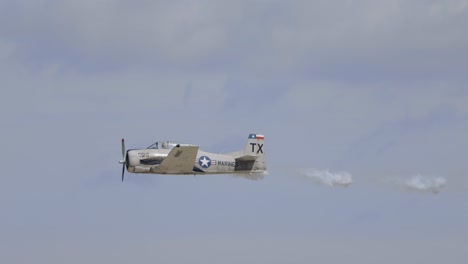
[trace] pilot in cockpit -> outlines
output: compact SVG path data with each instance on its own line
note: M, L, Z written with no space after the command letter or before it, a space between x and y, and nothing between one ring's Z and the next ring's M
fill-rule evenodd
M162 144L162 149L167 149L167 145L164 141Z

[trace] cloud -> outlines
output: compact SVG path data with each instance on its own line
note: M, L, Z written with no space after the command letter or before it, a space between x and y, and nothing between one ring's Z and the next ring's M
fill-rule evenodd
M464 171L464 166L461 160L465 152L466 141L463 136L468 132L466 124L468 114L462 101L466 101L468 94L461 81L432 81L424 79L409 83L357 83L341 81L325 81L321 80L299 81L289 87L288 91L281 101L282 109L289 109L290 117L284 121L305 148L317 150L307 153L307 159L312 160L321 167L335 168L339 167L354 171L388 169L398 168L405 171L419 171L424 170L441 173ZM308 163L304 156L303 163ZM295 151L293 147L288 151Z
M226 120L224 125L204 124L214 128L229 127L228 120L240 122L238 130L254 129L277 134L277 138L283 138L287 132L277 128L288 126L294 133L308 139L302 145L319 149L306 158L319 162L320 167L347 167L372 160L379 165L407 157L408 151L415 160L418 148L434 154L435 146L444 145L434 141L442 129L446 143L450 133L455 134L456 141L464 145L463 136L467 128L461 125L468 114L464 74L455 74L467 69L461 61L465 62L466 37L462 26L467 10L463 1L439 2L416 1L412 2L398 1L377 4L371 1L338 3L299 1L292 3L270 2L237 2L185 1L168 3L140 1L133 3L114 1L51 2L47 1L7 1L1 3L0 30L2 38L0 44L2 84L10 93L1 99L2 116L10 115L9 109L16 107L20 113L89 113L98 109L110 113L125 113L141 122L168 109L188 117L194 126L209 112L214 113L217 121ZM411 74L419 69L426 77L416 80L400 79L394 71ZM426 71L428 64L421 56L440 62L436 72ZM458 163L461 155L454 155L445 164ZM454 151L454 144L445 144L446 152ZM421 142L420 137L432 139L431 144ZM375 74L374 69L383 69L384 75ZM253 111L262 118L250 118ZM444 70L458 76L452 79ZM444 64L444 60L451 60L450 67ZM445 126L438 129L439 121Z
M61 262L66 258L82 263L84 258L95 256L104 260L140 258L151 261L163 244L163 261L180 255L180 244L201 260L224 261L226 253L211 259L212 242L240 260L263 245L258 256L261 262L286 262L267 253L274 251L283 257L296 256L299 261L313 259L322 251L324 260L337 256L336 262L343 262L342 256L333 255L339 242L347 260L357 256L386 233L398 238L389 244L400 245L415 262L428 259L438 263L448 256L460 257L449 250L434 259L421 253L428 250L417 238L402 246L407 237L421 236L421 241L440 241L438 235L446 236L446 249L465 244L451 238L465 227L467 216L457 205L466 193L466 184L460 192L437 196L438 204L426 203L425 198L385 193L363 184L344 192L311 191L307 186L293 185L287 178L270 175L256 182L228 177L173 177L130 175L123 185L120 181L120 139L125 136L128 148L146 147L154 140L169 139L211 147L239 149L249 132L265 132L269 146L268 165L279 167L307 168L308 164L332 170L304 169L302 176L325 186L348 186L356 175L361 182L361 171L422 171L424 175L444 175L443 179L402 177L399 187L408 185L431 192L449 183L451 191L466 182L468 118L466 78L468 56L467 1L300 1L136 1L110 0L96 1L0 0L0 77L3 95L0 99L4 178L0 195L7 223L1 231L5 236L3 248L10 262L33 259ZM311 242L283 236L296 232L300 237L318 232L339 236L325 243L321 236L316 242L330 250L311 250ZM374 212L383 216L373 225L350 226L348 220L360 212ZM384 255L394 263L394 251L378 245L379 249L367 259L370 264ZM193 250L194 241L200 241L200 234L209 236L226 232L226 237L207 237ZM229 251L225 244L241 245L244 255ZM350 244L357 236L370 236L361 246ZM234 240L229 236L238 232L253 235ZM254 240L262 232L275 236ZM186 242L176 239L178 235L190 238ZM115 248L129 248L116 255ZM445 230L436 219L451 227ZM408 199L421 205L412 207ZM418 245L417 253L408 245ZM340 206L351 201L352 207ZM168 245L166 237L175 238Z
M451 76L467 71L468 37L464 33L468 9L465 1L434 2L420 1L396 1L381 3L370 1L353 2L297 1L290 3L273 2L227 1L195 1L156 2L146 1L129 2L121 1L72 1L60 2L38 1L6 1L2 7L0 32L20 46L21 54L36 61L60 61L71 67L77 67L69 62L79 62L83 68L98 64L108 67L141 67L151 65L196 69L222 69L243 74L254 72L275 75L279 72L303 78L322 77L371 78L383 75L387 78L420 76L430 72L434 76Z
M25 37L37 42L33 45L27 45L23 46L30 56L38 56L37 52L47 52L50 58L60 59L60 55L75 60L79 60L78 56L83 56L84 59L103 63L103 59L113 62L164 64L189 64L193 61L201 62L210 57L217 54L228 42L226 36L230 21L236 17L239 5L206 1L153 2L143 1L129 3L124 1L89 1L52 3L44 1L40 2L23 1L16 3L11 3L8 9L10 14L5 13L5 19L10 18L12 13L17 17L16 22L0 29L13 39L18 40Z

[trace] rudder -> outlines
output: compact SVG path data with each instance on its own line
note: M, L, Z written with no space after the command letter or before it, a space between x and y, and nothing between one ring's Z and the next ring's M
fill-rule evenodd
M250 134L248 138L248 140L244 148L243 153L244 156L252 156L257 157L254 165L252 169L255 170L266 170L265 148L264 146L265 146L264 140L265 138L263 134Z
M264 135L256 134L250 134L248 138L248 140L244 148L243 154L245 155L249 155L258 156L264 155Z

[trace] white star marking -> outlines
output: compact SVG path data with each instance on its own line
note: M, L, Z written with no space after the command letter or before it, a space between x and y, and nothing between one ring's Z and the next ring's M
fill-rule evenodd
M204 167L208 167L208 162L210 161L205 158L207 157L205 157L199 161L203 162L202 163L202 165L200 166Z

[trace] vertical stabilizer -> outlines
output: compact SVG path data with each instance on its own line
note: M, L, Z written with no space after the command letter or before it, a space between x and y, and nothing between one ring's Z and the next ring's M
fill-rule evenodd
M243 151L243 156L252 156L256 157L252 170L256 171L257 170L266 170L265 147L265 138L263 134L249 134L248 139Z
M259 156L264 155L264 135L256 134L250 134L248 138L248 140L244 148L243 155Z

